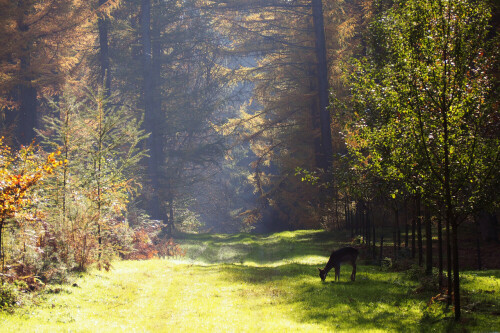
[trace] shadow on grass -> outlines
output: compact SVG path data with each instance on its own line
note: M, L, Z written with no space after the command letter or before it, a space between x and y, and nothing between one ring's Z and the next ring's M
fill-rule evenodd
M278 234L262 235L249 234L221 235L200 234L196 235L183 234L178 237L178 241L186 251L186 256L191 259L211 264L218 263L242 263L251 261L257 264L267 264L279 261L292 261L298 258L311 255L328 257L333 249L347 245L338 241L340 239L347 239L343 234L312 230L306 231L284 232Z
M251 289L265 293L272 289L274 294L280 295L279 303L284 304L287 308L287 315L295 321L303 323L312 323L324 325L333 330L348 330L359 331L372 330L395 331L427 331L432 328L436 328L436 316L427 317L422 314L431 295L423 294L415 294L411 285L403 283L394 273L386 274L366 266L359 267L357 279L354 283L349 280L350 272L350 267L343 267L340 282L321 282L315 266L300 264L287 264L276 267L252 267L241 265L222 265L221 270L230 283L235 283L249 284ZM446 330L447 321L441 320L439 329Z
M316 267L312 262L326 262L331 250L347 245L345 240L349 239L346 234L312 230L306 231L285 232L267 235L244 234L228 235L181 235L180 243L187 252L187 256L197 262L219 264L218 269L230 283L248 284L251 291L248 295L273 297L287 309L282 312L297 322L322 324L332 331L343 330L361 331L370 330L397 331L447 331L464 330L453 321L451 312L439 304L428 307L427 304L434 294L428 292L415 293L415 282L409 282L399 273L382 272L372 266L359 266L356 282L349 281L350 267L345 265L341 270L341 282L331 283L333 275L328 276L326 284L321 282ZM500 271L488 271L475 274L464 279L474 281L475 277L487 277L498 278ZM481 326L472 319L466 325L470 330ZM492 296L489 289L483 296Z

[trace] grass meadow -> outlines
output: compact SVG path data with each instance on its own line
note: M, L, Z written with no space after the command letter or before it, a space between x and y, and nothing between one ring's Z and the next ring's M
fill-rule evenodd
M260 332L447 332L487 332L500 331L500 270L464 272L462 276L463 302L463 321L454 323L452 309L440 302L429 302L436 292L422 287L418 280L409 278L408 273L383 271L378 267L360 259L356 282L349 281L351 266L342 266L341 281L333 284L333 273L322 283L316 269L325 265L331 251L347 244L338 241L344 237L321 231L296 231L265 235L238 234L234 235L185 235L178 240L186 251L186 256L174 259L157 259L146 261L116 261L109 272L93 270L85 274L75 275L70 284L49 286L39 295L11 313L0 312L0 332Z

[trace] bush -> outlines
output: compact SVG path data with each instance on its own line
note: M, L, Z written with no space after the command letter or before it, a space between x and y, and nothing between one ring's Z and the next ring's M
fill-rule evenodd
M351 240L351 244L356 245L356 244L360 244L364 243L364 239L362 235L358 235L356 236Z
M392 259L388 257L385 257L385 258L381 260L381 269L384 271L386 271L392 268L393 264Z
M439 283L438 277L437 270L433 269L432 275L426 275L424 268L414 264L404 273L407 279L418 282L417 291L438 291L438 287Z
M8 311L12 309L15 305L19 303L19 293L17 289L14 285L10 284L5 284L1 286L0 287L0 311Z

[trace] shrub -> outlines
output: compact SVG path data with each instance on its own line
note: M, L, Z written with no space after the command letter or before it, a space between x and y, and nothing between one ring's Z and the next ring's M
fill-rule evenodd
M158 251L158 255L161 257L174 257L181 256L179 257L185 256L186 252L181 248L179 244L175 243L175 242L171 237L170 239L166 239L162 241L157 245Z
M432 274L426 276L424 268L414 264L404 273L407 279L418 282L417 291L421 292L422 291L438 291L438 286L439 284L437 270L433 269Z
M351 240L351 244L355 245L356 244L360 244L364 243L364 239L362 235L358 235L356 236Z
M393 264L392 259L388 257L385 257L385 258L381 260L381 269L384 271L386 271L392 268Z
M0 287L0 311L8 311L12 309L15 305L19 303L19 293L17 289L14 285L10 284L5 284L1 286Z

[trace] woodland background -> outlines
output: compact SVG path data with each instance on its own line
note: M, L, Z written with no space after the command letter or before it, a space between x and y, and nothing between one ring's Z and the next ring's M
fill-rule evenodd
M83 1L77 0L0 0L0 48L1 173L0 225L2 280L25 280L33 289L39 281L64 280L65 272L93 265L108 268L113 258L142 259L183 253L172 237L182 232L267 232L312 228L347 229L354 241L373 250L373 257L380 255L389 237L393 248L385 253L393 259L414 258L430 272L439 265L439 286L447 286L451 301L452 285L459 317L459 265L499 268L493 257L498 241L499 168L499 8L494 1L344 0L108 0ZM474 247L478 256L459 251Z

